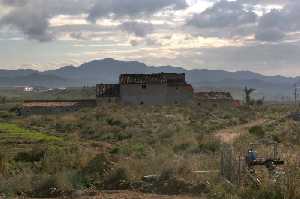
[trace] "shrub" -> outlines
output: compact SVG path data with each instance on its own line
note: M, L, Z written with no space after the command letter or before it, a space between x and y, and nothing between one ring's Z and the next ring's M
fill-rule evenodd
M249 133L255 136L260 137L264 137L265 136L265 132L262 126L253 126L255 127L251 127L249 130Z
M7 168L7 164L6 159L4 155L0 153L0 176L3 175L5 175Z
M106 176L109 172L112 167L112 165L110 161L109 161L107 157L101 154L102 155L98 155L91 160L86 167L82 169L81 174L82 175L86 185L90 187L90 186L94 186L98 188L103 188L103 184L104 176Z
M1 178L0 176L0 197L1 199L1 194L5 194L3 195L8 197L6 198L13 198L12 196L18 195L19 196L24 196L30 194L31 194L32 190L32 183L31 185L32 179L32 174L31 172L26 170L25 172L8 178Z
M221 145L220 141L213 139L215 140L209 140L209 141L204 143L200 143L197 147L192 150L193 153L215 153L219 151L221 147Z
M187 150L191 147L191 144L189 143L182 143L184 144L176 145L173 149L175 153L178 153L183 152Z
M41 162L41 168L42 172L48 173L52 173L51 174L60 172L65 169L71 169L69 168L75 169L79 169L80 167L81 155L79 150L77 146L71 147L64 147L52 146L47 149L47 150L43 159Z
M112 126L117 126L123 128L124 128L126 127L126 123L125 125L122 121L112 118L107 118L106 120L107 124L108 124Z
M130 187L130 183L127 170L123 168L117 168L108 174L104 179L104 187L105 189L114 190L120 190L127 189Z
M9 119L14 117L14 114L6 111L0 111L0 118L5 119Z
M42 160L44 158L45 154L45 150L43 149L36 148L28 152L20 152L16 155L14 159L16 160L14 161L27 162L38 162Z
M261 189L257 190L257 188L247 188L240 193L240 197L244 199L285 199L284 194L280 187L278 186L269 186L267 187L262 187Z
M73 188L71 181L69 177L66 173L63 172L55 175L39 175L34 177L32 181L33 190L31 195L34 197L57 197L63 195L68 194L72 192Z

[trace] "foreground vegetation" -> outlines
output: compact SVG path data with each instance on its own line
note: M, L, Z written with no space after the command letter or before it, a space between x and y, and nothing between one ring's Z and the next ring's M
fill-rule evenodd
M290 112L295 111L295 107L280 105L235 108L229 105L219 104L200 104L196 103L188 106L163 106L157 107L135 106L125 106L117 104L100 104L97 108L83 110L79 112L57 115L35 115L27 117L18 117L13 113L15 104L1 104L0 118L0 192L3 196L54 197L64 195L70 196L80 190L136 190L161 194L189 194L211 198L279 199L284 198L295 199L300 198L300 191L297 185L299 178L300 124L286 117ZM266 138L280 142L283 158L288 162L284 168L285 174L282 180L275 182L265 181L263 186L259 190L250 184L239 187L226 183L215 171L220 169L220 154L224 143L215 135L219 130L229 128L258 120L263 118L266 122L259 126L251 127L247 133L242 134L233 141L232 145L242 153L250 142L254 142L259 139ZM206 173L193 173L193 171L213 171ZM151 176L142 181L142 176Z

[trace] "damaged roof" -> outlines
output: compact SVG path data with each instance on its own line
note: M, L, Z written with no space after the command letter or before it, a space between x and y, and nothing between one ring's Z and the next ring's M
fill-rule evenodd
M184 73L180 74L176 73L158 73L154 74L124 74L120 75L120 80L119 78L120 84L186 84L185 75Z

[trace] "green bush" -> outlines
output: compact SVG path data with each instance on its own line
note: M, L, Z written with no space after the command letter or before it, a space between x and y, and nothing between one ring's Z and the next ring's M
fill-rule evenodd
M123 128L124 128L126 127L126 123L125 125L122 121L112 118L107 118L106 120L107 124L108 124L112 126L117 126Z
M209 141L204 143L200 143L197 147L192 150L192 153L215 153L219 151L220 151L221 145L220 141L216 140L209 140Z
M45 154L45 150L44 149L40 149L36 148L28 152L20 152L15 156L14 160L18 162L18 161L23 162L38 162L42 160L44 158Z
M265 132L262 126L253 126L255 127L251 127L249 130L249 133L255 136L260 137L264 137L265 136Z
M173 149L175 153L177 153L184 152L188 150L191 146L191 144L189 143L182 143L184 144L176 145Z
M84 180L84 182L88 187L93 186L97 187L98 188L103 188L103 184L104 178L110 171L112 167L112 165L108 158L102 154L98 155L90 161L86 167L82 169L81 174Z
M280 187L278 186L273 186L269 187L263 187L257 190L257 188L247 188L240 193L240 197L244 199L285 199L284 194Z

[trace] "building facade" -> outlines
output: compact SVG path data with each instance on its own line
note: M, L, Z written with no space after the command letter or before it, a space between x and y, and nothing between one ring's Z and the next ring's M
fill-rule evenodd
M113 98L118 98L121 102L126 104L147 105L179 104L186 103L192 101L193 95L193 89L191 85L186 82L185 78L185 74L167 73L160 73L156 74L124 74L120 75L119 82L119 86L115 85L114 86L101 84L97 85L97 95L98 99ZM113 88L113 92L111 89L102 89L107 88ZM102 90L105 90L104 95ZM114 95L110 95L111 92Z

